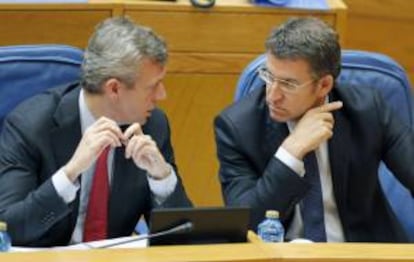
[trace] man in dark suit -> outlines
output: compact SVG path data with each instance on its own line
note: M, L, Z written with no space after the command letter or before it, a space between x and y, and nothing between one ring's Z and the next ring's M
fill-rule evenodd
M287 232L286 239L307 238L314 241L393 242L404 242L408 240L385 198L379 183L377 172L381 159L407 188L414 191L414 170L411 166L414 154L414 131L402 124L374 89L363 87L339 86L334 83L340 71L340 47L337 34L323 22L315 18L291 19L273 31L266 42L267 54L266 65L257 71L267 87L255 91L223 111L215 120L215 131L220 169L219 173L225 205L246 205L252 207L251 227L255 230L269 208L279 210Z
M87 47L82 67L82 82L52 89L47 93L36 96L23 103L6 118L0 140L0 219L7 222L14 245L37 246L53 246L130 235L141 215L148 215L152 208L164 207L191 206L177 172L170 140L170 131L166 115L156 107L157 101L166 98L166 93L163 82L166 72L167 49L164 41L149 28L136 25L126 18L112 18L104 21L98 26ZM121 129L120 125L127 125L126 130Z

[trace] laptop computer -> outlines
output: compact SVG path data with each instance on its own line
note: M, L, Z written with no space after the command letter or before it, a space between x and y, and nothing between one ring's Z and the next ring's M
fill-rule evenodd
M156 209L152 211L150 218L150 234L154 234L166 231L183 224L191 224L190 229L185 232L169 233L165 235L153 237L149 239L149 245L165 245L188 244L230 243L241 242L246 242L250 212L250 208L244 207L207 207L205 208L172 208Z

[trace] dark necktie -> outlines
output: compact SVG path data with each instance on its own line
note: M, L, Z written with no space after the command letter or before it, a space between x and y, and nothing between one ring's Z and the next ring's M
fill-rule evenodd
M110 147L106 147L97 160L95 171L91 188L89 196L89 200L84 227L84 231L83 240L85 242L99 240L107 238L108 205L109 195L109 184L108 171L107 164L108 154Z
M324 210L323 205L321 185L318 166L314 151L305 156L304 160L305 170L306 172L304 178L310 185L310 189L309 190L302 201L302 215L304 227L304 237L311 240L315 242L326 242L326 237L324 221Z

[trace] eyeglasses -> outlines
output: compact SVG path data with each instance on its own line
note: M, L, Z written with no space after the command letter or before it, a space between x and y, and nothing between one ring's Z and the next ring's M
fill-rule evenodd
M302 84L297 84L293 82L275 77L266 67L260 67L258 70L259 77L265 82L267 86L272 87L276 83L279 88L285 93L294 93L301 88L310 84L317 80L313 79L306 82Z

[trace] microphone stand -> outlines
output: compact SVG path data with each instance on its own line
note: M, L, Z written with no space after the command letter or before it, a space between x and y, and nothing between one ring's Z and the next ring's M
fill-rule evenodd
M116 246L135 242L143 240L162 236L171 234L189 232L193 229L193 223L191 222L186 222L182 224L181 224L170 229L142 236L138 236L132 239L122 240L118 242L114 243L106 244L98 246L94 246L90 244L86 243L82 243L91 249L99 249L108 248Z

